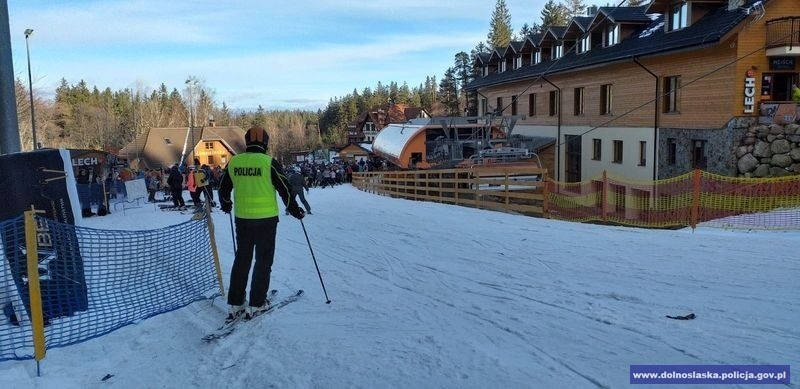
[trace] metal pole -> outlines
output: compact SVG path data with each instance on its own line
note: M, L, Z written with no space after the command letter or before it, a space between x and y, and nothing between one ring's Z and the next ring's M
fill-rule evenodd
M326 300L326 304L330 304L331 300L328 297L320 271L316 260L313 251L307 232L302 219L300 219L301 225L303 229L311 254L313 260L320 280L321 284Z
M32 85L32 77L30 56L29 43L29 36L33 33L33 29L26 29L24 32L25 36L27 57L27 61L29 84L29 88L31 119L31 123L33 146L33 150L39 149L38 145L35 126L34 101Z
M236 253L237 249L236 239L234 233L235 229L234 224L233 217L231 213L229 213L230 226L231 230L233 249L234 247L234 254Z
M0 0L0 154L6 154L15 153L20 151L20 142L16 100L14 82L15 77L13 67L7 0Z

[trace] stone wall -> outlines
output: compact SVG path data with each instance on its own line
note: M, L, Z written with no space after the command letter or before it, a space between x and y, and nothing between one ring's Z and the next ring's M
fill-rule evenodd
M692 154L694 140L701 140L706 142L706 159L705 164L700 166L702 170L721 175L732 176L737 175L737 156L732 154L751 126L755 124L756 120L749 118L733 118L725 127L718 129L677 129L663 128L659 130L659 157L658 178L662 179L674 177L692 171L694 166ZM676 146L675 161L674 165L669 163L668 158L669 141L673 138Z
M750 127L742 139L740 146L736 147L735 154L737 161L738 175L745 177L776 177L800 174L800 124L775 124L765 125L761 124Z

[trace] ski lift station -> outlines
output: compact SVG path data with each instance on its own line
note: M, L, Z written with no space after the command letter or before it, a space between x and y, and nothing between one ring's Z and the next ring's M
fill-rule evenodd
M414 119L406 123L398 124L390 124L379 132L372 145L373 152L401 169L451 168L464 163L479 164L485 159L491 158L496 163L528 161L540 167L538 157L526 147L510 147L509 138L516 120L514 116L497 117L487 116L485 117L451 117Z

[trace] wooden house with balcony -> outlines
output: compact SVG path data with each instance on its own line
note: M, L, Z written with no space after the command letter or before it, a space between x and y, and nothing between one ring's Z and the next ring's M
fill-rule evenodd
M416 107L409 107L404 104L389 104L385 106L363 112L348 125L348 144L372 143L379 132L388 125L394 123L405 123L413 119L430 117L422 108Z
M149 168L168 168L176 164L193 165L195 157L203 164L213 167L217 166L224 168L233 155L244 151L246 147L244 140L245 131L238 126L213 126L195 127L191 132L187 127L171 128L151 128L147 130L132 142L121 149L118 158L127 160L130 167L141 170Z
M788 132L796 131L789 125L798 118L797 105L789 101L791 86L800 82L800 3L796 0L652 0L648 5L636 7L600 7L595 14L573 18L566 26L547 26L541 34L529 37L519 48L510 47L521 67L502 67L509 50L497 47L490 53L477 55L474 64L477 76L467 87L479 93L478 115L521 115L514 129L516 134L556 138L554 180L576 182L592 179L604 171L633 180L652 180L676 176L697 168L723 175L749 175L754 173L752 165L741 166L742 155L748 154L761 166L770 158L753 151L758 124L784 123ZM773 175L800 173L800 160L788 166L766 169ZM782 133L793 150L800 148L799 134ZM799 149L790 155L800 155Z

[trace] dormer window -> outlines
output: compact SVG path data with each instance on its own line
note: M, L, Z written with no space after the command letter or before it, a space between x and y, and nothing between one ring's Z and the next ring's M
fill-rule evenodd
M514 65L514 69L517 69L522 67L522 57L520 56L516 56L514 60L515 61Z
M613 46L619 42L619 36L620 28L618 24L611 24L607 26L606 25L604 37L605 43L605 47Z
M533 53L534 58L533 63L534 65L542 62L542 55L541 51L537 50L537 51Z
M579 40L578 44L576 46L576 50L577 54L585 53L591 49L591 35L587 35Z
M673 5L671 9L669 15L669 23L668 25L669 31L673 31L682 29L688 27L688 4L685 2L679 4Z
M499 72L505 72L506 70L506 61L502 61L501 63L500 61L500 67Z
M557 59L562 57L564 53L564 48L563 43L560 43L555 46L554 45L554 49L552 53L552 59Z
M482 68L482 74L484 77L489 75L489 67L488 65L484 65Z

